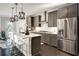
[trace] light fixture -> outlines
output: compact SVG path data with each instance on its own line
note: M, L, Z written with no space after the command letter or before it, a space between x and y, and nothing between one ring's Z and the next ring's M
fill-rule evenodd
M19 12L19 19L25 19L25 13L23 11L23 3L21 3L21 12Z
M18 21L17 9L17 5L19 4L15 3L15 10L16 14L14 16L15 21Z
M14 22L15 20L13 14L14 7L12 7L12 17L9 18L11 19L10 22Z

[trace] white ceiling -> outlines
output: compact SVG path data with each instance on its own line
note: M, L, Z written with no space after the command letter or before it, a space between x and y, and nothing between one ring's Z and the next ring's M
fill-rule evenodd
M24 3L24 10L26 14L26 15L30 15L45 9L51 7L53 7L64 4L65 3ZM12 6L16 7L15 6L14 3L0 3L0 16L11 16L11 7L14 7ZM19 2L18 7L18 12L19 12L21 7L19 6L21 6Z

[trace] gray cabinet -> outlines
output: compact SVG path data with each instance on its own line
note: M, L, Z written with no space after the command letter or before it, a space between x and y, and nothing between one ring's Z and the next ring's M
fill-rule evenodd
M51 47L52 46L56 46L57 48L57 35L53 34L50 34L49 37Z
M37 16L35 16L34 19L34 27L41 27L41 22L40 24L41 20L41 16L39 15Z
M34 26L34 17L30 16L27 17L27 22L26 20L28 27L32 29Z
M39 15L37 16L28 16L27 19L27 23L29 27L29 28L40 27L41 27L41 22L40 24L41 20L41 16Z
M53 11L53 12L48 13L48 27L56 27L57 25L57 11Z
M45 43L51 46L57 46L57 35L51 34L44 34L46 33L42 34L41 42Z
M78 4L78 18L79 16L79 2Z
M77 4L73 4L67 7L68 9L68 15L67 16L68 18L73 17L77 17Z
M45 33L42 33L42 35L41 42L44 43L49 44L50 39L49 41L49 35Z
M67 7L64 7L57 10L57 18L59 19L68 17L67 16Z
M70 5L66 7L61 8L57 10L57 18L59 19L64 18L77 17L77 4L74 4Z
M45 43L50 45L50 37L49 39L50 35L49 34L45 34L44 44Z
M43 32L41 35L42 35L41 38L41 42L44 43L46 38L46 36Z
M39 22L39 19L37 15L34 19L34 25L35 27L39 27L39 23L38 25Z
M37 37L33 37L31 43L31 53L32 55L36 55L39 54L41 47L41 43L40 45L41 41L41 37L39 36Z

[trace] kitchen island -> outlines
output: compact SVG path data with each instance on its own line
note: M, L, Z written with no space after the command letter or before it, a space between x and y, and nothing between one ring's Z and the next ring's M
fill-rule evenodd
M16 46L25 56L29 56L36 55L40 52L40 48L41 44L40 46L41 40L41 35L32 33L28 34L30 35L20 34L15 34L14 37L14 41L13 39L14 46Z

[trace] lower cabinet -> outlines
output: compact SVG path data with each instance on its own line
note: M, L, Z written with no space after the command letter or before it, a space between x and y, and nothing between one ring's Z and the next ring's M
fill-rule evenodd
M41 42L45 43L51 46L57 46L57 35L51 34L42 34Z
M31 43L31 54L34 56L40 54L41 44L40 46L41 41L41 37L39 36L37 37L33 37Z
M53 34L49 35L50 43L51 46L56 46L57 48L57 36L58 35Z
M41 42L44 43L46 38L46 37L45 33L42 33L41 36Z
M43 34L45 35L44 42L45 43L50 45L50 40L49 36L50 38L49 34Z

